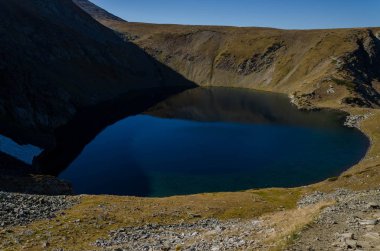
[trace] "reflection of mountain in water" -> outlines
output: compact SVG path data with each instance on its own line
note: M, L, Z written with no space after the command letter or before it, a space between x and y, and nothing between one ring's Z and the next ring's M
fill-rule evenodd
M158 93L154 96L145 93L105 105L86 111L68 124L56 131L57 142L54 148L46 150L34 160L34 166L43 173L55 175L62 179L70 181L77 193L134 195L143 196L163 196L194 193L225 191L236 191L249 188L298 186L313 183L339 174L362 158L368 148L368 140L356 129L343 127L341 120L343 113L328 110L309 112L298 111L284 95L238 89L216 88L195 88L172 96L171 93ZM140 115L144 111L149 115Z
M89 143L103 130L108 126L126 117L138 114L144 111L150 107L163 100L169 96L182 91L182 88L167 90L152 89L147 92L137 92L121 97L116 101L112 101L93 107L87 109L80 113L66 125L59 128L55 131L55 138L56 142L54 147L45 149L33 162L33 166L42 173L57 176L63 170L81 153L85 146Z
M345 116L343 112L322 110L317 112L315 111L307 111L301 112L294 106L289 103L289 99L284 95L265 92L234 88L198 88L185 91L166 100L149 109L146 113L154 116L166 118L175 118L202 121L217 121L266 124L268 123L285 124L289 124L303 126L315 126L332 127L341 126L342 120Z

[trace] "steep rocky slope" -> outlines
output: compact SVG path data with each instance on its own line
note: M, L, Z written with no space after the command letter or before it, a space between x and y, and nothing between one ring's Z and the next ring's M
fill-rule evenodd
M174 72L158 63L134 44L125 42L111 30L98 23L70 0L36 0L30 1L16 0L12 1L0 0L0 116L2 128L6 125L13 127L29 128L36 131L49 131L63 125L83 107L91 106L107 100L111 100L131 90L139 90L154 87L162 87L169 83L176 85L188 85L189 83Z
M284 30L265 28L248 28L203 26L164 25L124 22L112 19L107 25L138 45L161 62L175 70L187 78L203 86L219 86L252 88L294 94L294 101L303 107L312 106L316 104L322 106L378 106L380 102L379 90L380 70L380 28L355 29L313 30ZM93 13L89 10L90 14L97 18Z

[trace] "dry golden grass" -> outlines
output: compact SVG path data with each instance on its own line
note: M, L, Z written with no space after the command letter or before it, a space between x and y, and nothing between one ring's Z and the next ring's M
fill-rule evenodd
M302 194L302 189L269 189L230 193L224 193L202 194L186 196L177 196L165 198L148 198L105 196L82 196L81 203L75 206L53 220L43 220L30 224L27 229L35 231L33 235L25 237L22 233L26 228L22 227L11 228L12 234L3 231L0 236L0 243L13 242L0 248L7 250L18 250L23 246L28 250L40 250L43 242L48 241L50 244L49 248L64 248L70 250L86 250L90 248L96 248L90 246L96 239L107 236L110 230L128 226L136 226L151 223L157 223L164 224L196 221L202 218L211 218L226 219L237 218L246 219L258 217L262 214L294 208L298 199ZM18 243L9 238L15 235L19 238Z
M320 84L328 85L332 84L338 89L342 89L332 82L323 82L327 77L342 78L351 78L341 73L337 68L337 60L358 49L357 41L369 38L369 32L378 33L380 28L370 28L318 30L283 30L267 28L254 28L203 26L169 25L123 22L102 22L107 26L132 38L134 43L145 49L151 55L192 81L203 86L217 86L250 88L290 94L296 91L303 93L321 90ZM243 75L238 72L239 66L256 55L263 56L272 45L277 43L282 44L283 48L276 51L272 62L264 59L264 64L269 63L266 67L248 75ZM338 103L343 98L354 94L340 90L334 95L326 95L326 91L319 91L321 98L317 103ZM226 69L218 67L218 63L222 62L229 56L229 64Z
M282 250L296 239L300 231L315 220L316 217L318 216L322 209L333 204L333 201L325 201L320 203L303 208L294 209L282 212L274 213L263 217L266 221L273 225L274 229L276 230L274 235L264 241L271 244L274 246L270 250L276 251Z

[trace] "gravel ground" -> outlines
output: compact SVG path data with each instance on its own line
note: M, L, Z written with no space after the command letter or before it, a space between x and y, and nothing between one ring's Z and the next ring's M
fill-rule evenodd
M323 201L333 200L338 201L342 199L347 197L347 196L352 194L353 193L349 190L345 189L337 189L337 190L331 193L325 193L317 191L300 199L297 204L299 208L303 208L320 202Z
M311 250L335 250L339 251L346 250L380 250L380 226L379 222L380 218L380 190L376 190L357 192L352 192L345 190L339 190L331 194L315 193L302 199L298 206L302 206L325 199L334 199L338 202L333 206L325 208L317 219L309 226L299 233L299 236L294 245L288 248L288 250L296 251Z
M93 245L104 250L142 250L146 251L165 250L210 250L214 251L225 250L269 250L271 245L262 240L266 240L278 231L267 222L257 219L246 221L241 220L219 221L215 219L206 219L191 224L161 225L147 225L140 227L119 229L110 232L109 238L97 240ZM380 190L376 190L357 192L343 189L339 189L334 192L328 194L320 192L316 192L302 198L298 203L298 208L304 208L325 201L336 201L335 205L325 208L317 219L298 234L294 244L286 249L290 251L319 250L380 250Z
M267 241L282 233L284 225L274 223L270 218L261 217L257 219L244 220L240 219L223 221L215 219L200 219L192 223L182 223L167 225L149 224L137 227L127 227L111 230L107 237L97 240L91 244L94 250L112 250L123 251L142 250L146 251L167 250L184 250L188 251L205 250L217 251L228 250L270 250L274 244ZM339 189L332 193L315 192L302 198L298 203L299 210L307 209L323 201L337 201L334 205L324 208L316 219L295 235L294 243L285 250L291 251L318 250L380 250L380 190L375 190L354 192L349 190ZM4 227L16 225L25 225L35 220L53 218L57 212L64 210L79 202L79 197L61 196L44 196L16 194L0 192L0 224ZM298 212L295 217L303 217Z
M273 233L274 229L264 225L262 221L256 220L245 221L237 220L226 221L222 222L215 219L201 220L192 224L160 225L147 225L142 227L130 228L123 228L111 232L108 239L100 239L96 241L95 246L104 248L104 250L126 250L130 251L135 250L154 251L159 250L185 250L189 251L202 250L210 250L214 251L223 250L248 250L263 248L265 244L258 239L254 238L255 236Z
M77 198L68 196L54 196L32 195L10 193L4 192L0 192L0 227L3 227L19 225L25 225L33 221L41 219L49 219L54 217L57 212L67 209L78 203L80 201Z

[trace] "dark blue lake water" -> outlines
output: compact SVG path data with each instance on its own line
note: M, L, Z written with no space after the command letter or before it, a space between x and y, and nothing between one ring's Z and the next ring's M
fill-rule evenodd
M223 191L236 191L254 188L273 187L288 187L309 184L337 175L359 161L365 154L369 144L367 138L358 130L342 126L344 114L334 111L300 111L291 105L286 96L246 90L221 88L197 88L174 96L164 101L140 115L127 117L106 128L84 148L80 155L59 175L60 178L71 182L76 193L133 195L142 196L164 196Z

